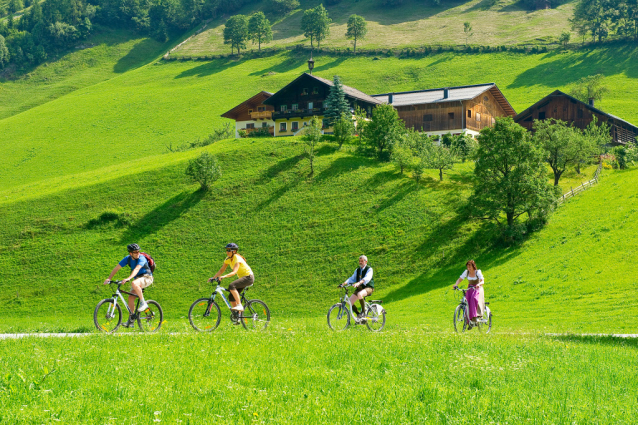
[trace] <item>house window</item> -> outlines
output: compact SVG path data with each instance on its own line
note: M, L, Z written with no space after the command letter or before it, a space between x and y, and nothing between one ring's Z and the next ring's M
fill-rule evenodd
M298 109L298 104L292 104L292 111L297 111Z
M494 125L495 125L495 119L493 116L491 119L491 124Z
M311 110L313 109L314 105L314 103L312 102L308 102L308 110L312 111Z
M470 110L467 111L467 116L468 118L472 118L472 111Z
M246 129L254 129L254 123L249 123L247 124L246 125Z
M258 108L258 112L264 112L266 109L266 107L264 106L259 106Z
M312 94L318 94L319 92L319 88L317 87L313 87Z
M266 122L262 122L262 128L268 128L268 123Z
M429 122L433 121L433 115L431 114L425 114L427 115L423 115L423 122Z
M583 111L582 109L578 109L577 114L577 115L579 119L582 118L583 118Z
M295 121L296 122L292 122L291 129L293 131L297 131L299 128L298 123L299 125L299 123Z
M543 111L538 113L538 119L540 120L544 120L546 117L546 113Z
M476 121L479 122L481 121L481 115L480 113L476 113L475 116Z
M285 122L281 122L280 125L280 130L278 131L282 132L286 132L287 130L287 123Z
M248 114L251 114L253 111L253 109L248 109Z
M303 88L302 91L302 95L308 95L308 88Z
M287 112L287 105L281 105L280 108L281 112Z
M449 114L448 112L448 118L449 120L453 120L454 118L454 112L450 112Z

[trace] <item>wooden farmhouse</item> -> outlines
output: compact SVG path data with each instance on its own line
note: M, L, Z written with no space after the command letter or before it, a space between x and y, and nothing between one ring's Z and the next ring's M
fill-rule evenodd
M274 136L290 136L295 135L308 124L310 119L315 116L323 120L326 107L325 102L329 94L330 87L334 85L332 81L306 73L304 73L264 101L265 105L272 106L274 110L272 117L274 121ZM370 114L373 107L383 102L349 86L343 85L345 97L353 111L356 106L363 108ZM324 133L331 133L331 129L324 126Z
M274 109L271 105L264 104L264 101L274 94L263 91L238 105L220 116L234 120L236 124L235 138L239 138L239 130L244 130L249 134L254 131L261 128L267 128L272 136L274 134L274 123L272 116Z
M636 143L636 138L638 135L638 127L626 121L595 108L593 100L588 104L577 99L558 90L556 90L519 114L515 118L516 122L531 132L533 129L533 120L542 120L551 118L564 121L578 128L583 129L587 127L595 116L599 122L604 122L609 125L612 138L612 144L617 145L630 143L631 142Z
M432 135L441 135L450 133L454 135L467 133L473 136L477 136L482 128L493 126L496 117L515 116L515 111L495 84L484 84L424 90L373 95L374 98L394 106L400 117L405 123L406 127Z

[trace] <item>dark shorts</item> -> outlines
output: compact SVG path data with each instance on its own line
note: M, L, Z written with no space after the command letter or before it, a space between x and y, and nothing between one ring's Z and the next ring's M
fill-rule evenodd
M254 284L254 275L250 275L237 279L229 284L229 291L232 290L237 290L240 292L245 288L249 286ZM234 301L234 298L231 293L229 297L230 301Z

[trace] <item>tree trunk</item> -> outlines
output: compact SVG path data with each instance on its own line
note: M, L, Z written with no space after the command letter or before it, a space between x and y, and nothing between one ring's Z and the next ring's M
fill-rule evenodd
M356 45L357 39L355 35L354 42L354 55L356 55Z
M506 212L507 221L508 225L508 227L512 227L514 222L514 213L512 212Z
M261 49L261 36L259 39L258 47L259 53Z
M442 181L443 177L443 169L439 169L440 175L440 181Z

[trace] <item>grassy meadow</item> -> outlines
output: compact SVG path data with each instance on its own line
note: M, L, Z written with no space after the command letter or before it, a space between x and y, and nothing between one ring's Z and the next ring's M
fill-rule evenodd
M5 365L0 381L0 424L37 423L132 424L167 423L196 424L208 421L225 424L273 423L333 424L337 423L430 424L499 423L563 424L584 423L632 423L638 411L634 391L636 379L636 342L594 337L548 337L525 335L442 335L414 325L375 334L359 328L342 333L331 333L320 323L289 320L264 333L252 334L236 329L221 329L213 334L122 336L89 335L77 338L4 340L0 344L0 357Z
M365 39L357 41L357 48L374 49L413 47L435 44L465 45L466 41L462 23L469 22L473 25L473 35L467 40L469 44L486 45L505 45L523 43L537 44L549 41L556 42L562 31L570 31L569 20L573 14L574 2L568 1L553 9L528 11L516 0L500 0L491 5L485 0L443 2L439 5L413 0L407 0L402 6L386 8L380 5L380 0L361 0L356 2L343 1L336 5L326 7L332 20L329 35L319 46L334 48L353 48L352 41L345 38L348 17L353 14L363 16L368 23L368 33ZM316 0L302 0L300 7L283 17L271 15L267 2L263 1L248 4L237 13L249 15L260 10L267 14L273 26L273 41L261 47L278 47L302 44L310 45L310 40L305 38L301 29L301 20L304 10L314 7L322 2ZM206 29L173 52L174 56L203 56L213 54L230 53L230 45L223 45L223 29L228 15L208 22ZM258 46L249 42L246 48L256 50Z

